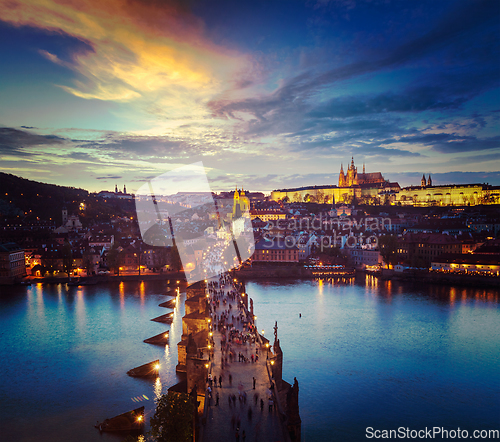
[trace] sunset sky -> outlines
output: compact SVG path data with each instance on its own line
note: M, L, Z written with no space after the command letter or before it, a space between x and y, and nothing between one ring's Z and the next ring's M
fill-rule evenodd
M422 174L432 174L434 184L486 182L500 186L500 1L350 0L264 1L0 0L0 162L2 171L44 182L84 188L91 191L113 190L116 184L134 192L148 179L185 164L203 161L213 191L242 187L263 191L292 186L337 184L339 168L353 157L360 170L364 161L368 172L380 171L388 179L404 185L419 184Z

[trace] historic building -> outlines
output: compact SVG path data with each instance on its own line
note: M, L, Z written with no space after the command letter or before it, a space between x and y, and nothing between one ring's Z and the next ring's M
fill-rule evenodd
M20 279L26 276L25 253L24 248L12 242L0 244L0 282L11 282L17 279Z
M493 186L486 184L472 184L433 186L430 174L426 183L424 175L421 181L421 186L412 186L401 189L396 195L395 204L400 205L425 206L471 206L481 204L494 204L500 202L500 186Z
M123 191L119 190L117 185L115 185L115 191L113 192L106 191L102 191L97 194L98 197L105 198L113 198L124 199L133 200L135 195L127 193L126 186L124 184Z
M252 258L252 262L267 262L282 263L299 262L299 248L293 243L288 243L284 240L278 239L272 240L264 238L255 245L255 252Z
M357 167L355 167L353 158L352 156L351 164L348 168L346 173L344 173L342 163L340 171L338 186L339 188L370 184L382 184L386 182L380 172L369 173L365 173L365 166L363 163L363 173L357 173Z
M399 184L390 182L384 179L381 172L367 173L363 164L363 173L358 173L352 156L351 163L345 173L341 164L338 185L315 186L311 186L289 189L285 189L275 190L271 192L271 199L277 201L286 199L291 202L314 202L330 204L339 203L352 203L356 201L362 203L382 203L387 202L394 198L394 194L400 190Z
M340 169L338 185L314 186L275 190L271 192L271 199L275 201L304 202L314 202L330 204L337 203L385 204L420 206L471 206L481 204L500 204L500 186L493 186L486 184L466 184L434 186L430 173L426 179L425 173L422 177L420 185L401 188L398 183L386 181L380 172L366 173L363 164L363 172L359 174L352 157L350 164L345 172L342 164Z
M236 189L233 195L233 202L232 219L233 221L243 216L247 216L250 209L250 200L245 194L244 190L239 191Z

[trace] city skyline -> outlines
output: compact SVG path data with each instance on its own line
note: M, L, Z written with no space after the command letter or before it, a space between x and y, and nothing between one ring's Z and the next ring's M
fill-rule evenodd
M385 178L404 186L419 185L422 174L432 174L433 184L480 183L500 184L499 78L498 45L500 5L495 1L389 2L344 0L308 2L189 2L91 2L3 1L0 27L2 59L6 61L0 69L0 155L3 171L33 180L97 191L124 186L133 194L146 180L183 165L203 160L212 190L219 191L237 187L258 191L313 185L337 184L340 164L346 166L353 155L358 166L365 162L367 172L382 172Z

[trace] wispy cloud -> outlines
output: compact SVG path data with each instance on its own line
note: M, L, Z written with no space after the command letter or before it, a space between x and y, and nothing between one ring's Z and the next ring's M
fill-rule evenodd
M187 115L200 114L202 110L200 103L221 91L234 75L248 68L247 56L211 43L203 35L203 23L197 19L179 2L164 3L114 0L102 2L97 0L54 2L46 0L10 0L2 4L2 20L18 25L32 26L52 31L63 32L86 42L92 50L75 53L71 61L64 62L55 54L40 49L41 54L52 62L70 67L79 75L72 85L60 85L64 90L81 98L117 101L143 100L145 104L170 115L183 113Z
M65 140L54 135L40 135L25 131L20 130L13 128L0 127L0 154L5 155L13 154L17 155L28 156L32 155L33 153L25 149L30 147L39 146L58 145L63 143Z

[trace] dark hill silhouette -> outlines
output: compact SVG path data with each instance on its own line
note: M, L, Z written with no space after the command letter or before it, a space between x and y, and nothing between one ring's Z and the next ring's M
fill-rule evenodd
M86 190L80 188L68 187L34 181L23 178L10 174L0 172L0 221L14 221L25 222L36 221L37 217L43 221L53 221L58 227L62 222L62 208L67 207L68 215L75 214L79 215L84 226L89 224L93 221L107 221L112 215L121 216L131 216L134 212L134 200L124 201L98 198ZM80 203L85 203L85 210L80 210Z

